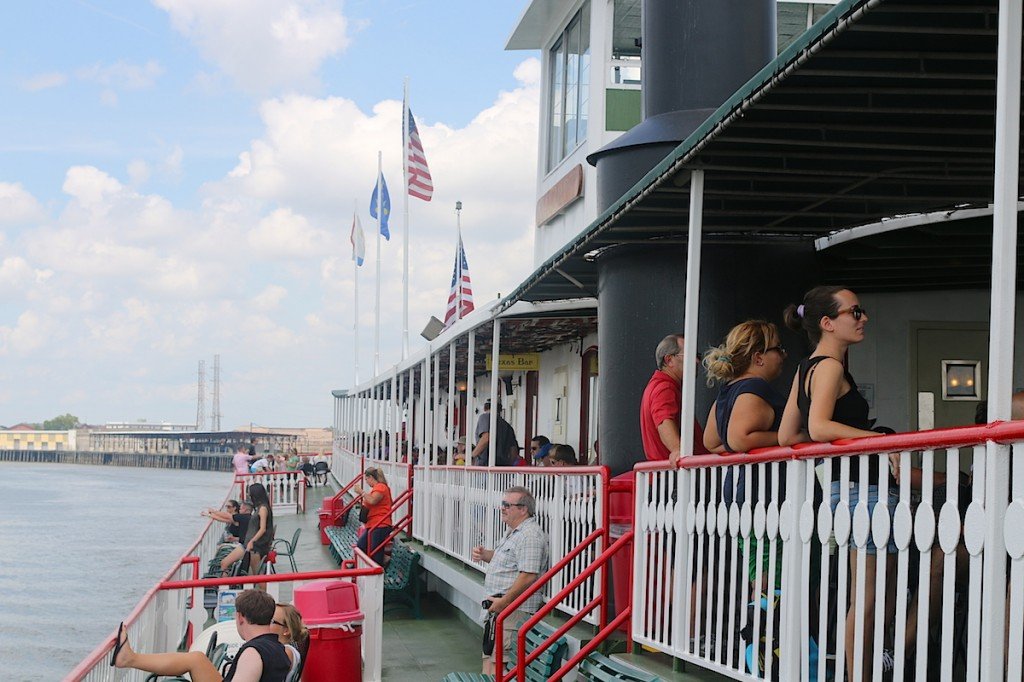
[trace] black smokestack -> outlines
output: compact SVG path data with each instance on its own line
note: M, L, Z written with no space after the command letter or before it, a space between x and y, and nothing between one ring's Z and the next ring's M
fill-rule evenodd
M776 55L776 0L644 0L642 12L642 94L644 121L607 146L589 156L588 161L597 167L598 211L604 211L702 123L713 111Z

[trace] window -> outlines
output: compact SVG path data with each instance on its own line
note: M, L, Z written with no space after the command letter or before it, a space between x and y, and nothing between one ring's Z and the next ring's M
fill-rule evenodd
M641 36L641 0L614 0L609 83L614 86L640 86L641 49L638 43Z
M549 53L550 65L548 144L547 167L549 171L586 139L588 115L590 66L589 1L576 14L556 41Z

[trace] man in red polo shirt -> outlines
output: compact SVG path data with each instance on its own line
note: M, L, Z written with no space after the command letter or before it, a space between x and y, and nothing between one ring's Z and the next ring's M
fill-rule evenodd
M679 458L681 449L680 438L681 384L684 368L687 364L693 369L693 362L686 363L683 357L683 336L679 334L670 334L659 343L656 350L657 367L643 393L640 414L640 427L644 451L648 460L668 460L674 464ZM694 419L693 454L707 454L708 450L703 446L703 429Z

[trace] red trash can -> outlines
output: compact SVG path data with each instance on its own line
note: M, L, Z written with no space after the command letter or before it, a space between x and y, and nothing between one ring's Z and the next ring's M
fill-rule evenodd
M631 470L610 479L608 500L609 508L609 531L611 543L621 537L632 528L634 519L635 472ZM629 589L629 576L633 559L633 545L631 541L625 547L612 557L612 569L611 573L614 604L614 614L618 615L631 600ZM626 622L619 627L619 631L630 632L630 623Z
M302 676L303 682L332 682L338 680L362 680L361 640L363 615L359 610L357 586L353 583L341 580L319 580L294 588L294 603L309 631L310 641Z

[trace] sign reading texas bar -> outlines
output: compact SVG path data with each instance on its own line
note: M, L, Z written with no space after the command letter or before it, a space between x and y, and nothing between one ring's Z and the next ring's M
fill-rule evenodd
M540 370L540 353L522 353L520 354L499 354L499 371L519 371ZM486 368L489 372L492 367L492 362L493 354L486 356Z

